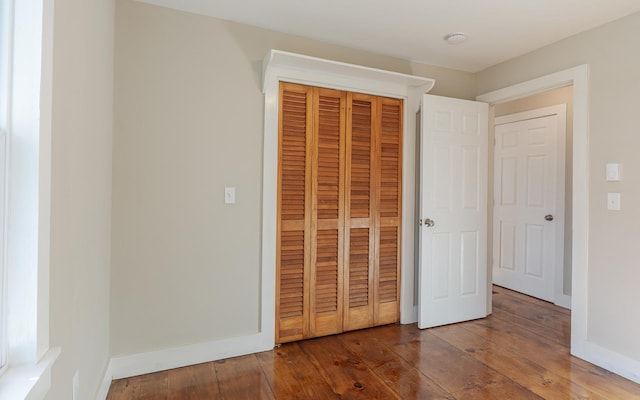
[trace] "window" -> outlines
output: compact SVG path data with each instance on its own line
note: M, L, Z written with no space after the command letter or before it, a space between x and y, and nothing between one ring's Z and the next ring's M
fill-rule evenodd
M0 0L0 373L7 369L7 355L8 351L7 334L7 322L6 318L7 312L7 285L7 275L5 259L6 205L6 185L8 132L9 100L10 41L10 0Z
M53 24L53 7L50 1L36 0L0 0L0 217L0 319L0 350L4 370L0 376L0 399L43 398L50 386L52 365L61 352L60 348L49 349L49 255L51 120L52 104Z
M50 182L53 40L53 7L49 1L37 0L0 0L0 365L0 399L44 398L51 384L51 367L61 352L60 348L49 348L49 303Z

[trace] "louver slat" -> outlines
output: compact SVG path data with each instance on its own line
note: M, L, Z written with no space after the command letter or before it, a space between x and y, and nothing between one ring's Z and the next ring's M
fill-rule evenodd
M304 231L290 231L281 233L280 282L280 318L303 317L303 295L302 297L304 282Z
M398 290L398 239L397 228L393 227L384 227L380 229L379 264L379 278L377 283L379 300L382 303L392 302L397 300Z
M338 230L325 230L318 232L317 239L316 273L315 290L315 313L334 312L338 311Z
M350 150L351 154L350 187L350 218L366 218L370 217L371 177L372 117L372 105L370 101L357 100L353 100L352 104L351 125L351 146Z
M282 220L299 220L304 221L305 216L306 154L307 127L306 120L306 113L307 93L288 90L284 90L282 95L281 144L281 204L280 211Z
M318 220L327 219L338 219L339 213L339 200L341 155L340 151L342 126L341 122L342 102L340 97L321 95L319 100L317 164L317 216Z
M349 267L349 286L348 291L349 303L349 307L353 308L365 306L369 305L369 232L369 228L358 228L350 230Z
M389 104L383 103L381 117L380 152L380 182L379 186L380 198L379 211L381 217L397 217L399 213L400 183L401 178L400 173L400 136L401 132L400 127L400 104Z

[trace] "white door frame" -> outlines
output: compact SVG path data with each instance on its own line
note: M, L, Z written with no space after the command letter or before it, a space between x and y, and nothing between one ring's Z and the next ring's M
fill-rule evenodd
M540 118L553 115L557 116L557 129L558 135L555 144L557 154L556 158L557 172L554 177L556 196L554 219L556 236L554 244L555 248L553 266L552 286L549 300L552 300L554 304L565 308L571 308L571 297L564 293L564 271L565 205L565 179L566 167L565 163L566 153L566 104L558 104L520 112L513 113L497 117L493 116L494 138L496 125L520 122L531 119ZM491 240L492 250L489 250L493 256L491 266L495 268L496 245L495 240L495 218L497 205L495 196L496 174L496 151L494 146L494 154L492 158L493 166L493 172L492 176L494 188L492 195L493 199L493 213L491 223L494 230Z
M572 260L571 333L571 354L599 365L603 364L602 358L588 341L587 333L588 283L588 246L589 210L588 193L589 182L588 157L588 65L582 65L548 75L495 91L478 96L476 100L494 104L501 103L565 86L573 85L573 100L574 104L573 127L573 187L572 210L573 219ZM486 284L491 285L491 278ZM491 306L489 302L488 313Z

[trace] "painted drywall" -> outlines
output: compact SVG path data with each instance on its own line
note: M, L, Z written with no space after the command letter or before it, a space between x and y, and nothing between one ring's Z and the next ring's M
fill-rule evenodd
M475 95L473 74L427 66L238 24L125 0L116 0L115 93L113 159L113 208L111 294L111 347L113 356L129 354L252 334L258 332L260 297L259 289L264 98L261 92L261 69L263 56L272 48L400 72L428 76L437 80L433 93L470 99ZM236 204L224 205L224 186L236 187Z
M640 335L640 320L636 316L633 305L640 303L640 292L637 287L640 280L640 269L637 265L637 244L640 237L640 225L636 223L640 217L640 161L637 150L640 146L640 136L637 131L640 124L640 114L637 110L637 83L640 79L640 54L637 50L640 36L640 14L636 14L567 39L488 69L477 74L478 95L520 82L583 64L589 64L589 264L586 268L588 275L587 335L589 342L606 349L640 362L640 349L637 339ZM616 162L622 164L623 176L621 182L605 182L605 163ZM618 192L622 194L622 211L608 211L606 205L607 192Z
M77 399L94 399L110 357L109 342L109 293L112 156L112 137L114 5L113 0L82 1L56 0L52 11L54 16L52 81L51 160L51 232L50 265L50 345L60 346L62 351L52 370L52 387L46 398L51 400L72 399L72 376L77 370L80 384Z
M495 105L495 117L532 110L564 103L567 106L566 111L566 141L565 176L565 213L564 258L564 268L563 293L567 295L571 295L571 270L572 260L571 255L572 233L572 167L573 153L572 149L573 125L573 101L572 86L567 86L520 99Z

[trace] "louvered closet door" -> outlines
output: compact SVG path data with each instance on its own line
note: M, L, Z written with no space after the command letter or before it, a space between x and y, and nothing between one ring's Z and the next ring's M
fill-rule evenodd
M344 275L345 291L344 330L353 330L373 326L374 318L374 303L373 290L375 255L375 226L376 160L376 122L377 116L376 97L367 95L350 93L348 95L346 178L346 212L345 271Z
M315 88L314 93L313 111L314 116L313 143L312 191L311 198L311 240L310 311L310 337L320 336L342 332L343 274L344 220L344 149L345 127L345 108L346 96L345 92Z
M402 118L402 101L361 94L282 83L280 87L279 168L276 289L276 342L281 343L399 321L399 269Z
M307 251L311 243L311 231L308 227L311 214L311 158L307 149L312 149L312 116L310 112L312 100L312 88L293 84L281 84L279 100L279 175L276 262L277 277L276 282L276 342L280 343L302 339L308 337L309 304L308 299L311 252Z
M345 251L345 330L350 330L397 322L399 317L400 230L401 214L402 117L403 113L401 100L358 94L348 94L346 181L346 228Z
M378 105L380 126L377 144L378 168L376 199L377 210L375 223L376 227L376 239L374 307L374 324L379 325L397 322L399 318L399 313L400 233L401 222L402 140L402 101L395 99L379 98Z

